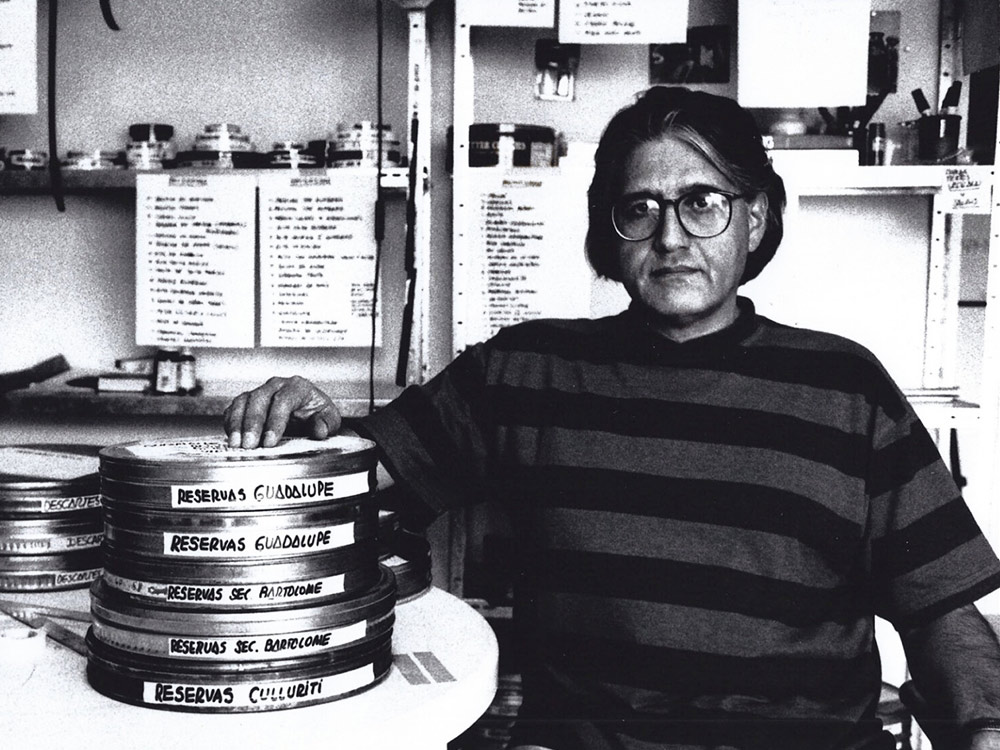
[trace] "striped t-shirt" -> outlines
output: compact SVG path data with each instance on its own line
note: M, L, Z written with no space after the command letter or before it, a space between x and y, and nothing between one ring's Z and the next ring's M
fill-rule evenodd
M875 714L881 680L872 616L881 615L899 628L916 625L976 599L1000 585L1000 563L979 530L926 430L872 353L845 338L781 325L755 314L751 301L741 298L739 319L727 329L680 344L654 333L636 310L597 320L535 321L514 326L463 353L431 382L407 389L394 403L365 419L360 428L378 442L391 472L434 513L483 501L498 503L510 513L516 545L515 621L523 658L522 739L561 750L681 747L852 748L885 746Z

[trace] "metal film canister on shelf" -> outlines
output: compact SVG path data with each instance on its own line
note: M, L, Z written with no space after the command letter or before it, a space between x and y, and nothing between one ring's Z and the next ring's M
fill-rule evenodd
M68 518L20 519L0 519L0 555L11 556L45 555L58 554L87 549L96 549L101 546L103 539L103 525L98 517L81 519Z
M309 556L294 560L263 561L254 563L164 563L125 556L105 547L103 582L138 603L166 604L176 609L216 610L239 609L278 609L350 598L366 590L379 579L379 569L370 545L356 545L328 554Z
M98 472L98 446L75 444L24 444L0 447L0 518L45 518L59 516L100 517L100 478Z
M102 170L124 168L126 164L125 152L112 150L96 150L90 151L72 150L67 152L65 158L60 160L60 165L64 170L77 171Z
M108 697L135 705L171 710L201 713L241 713L285 709L324 703L344 698L372 687L387 676L392 666L391 632L360 646L296 660L285 660L280 664L199 665L198 669L180 669L156 659L134 657L126 652L108 647L97 640L91 631L87 638L91 653L88 659L87 676L92 687Z
M380 564L393 573L397 583L398 597L400 601L408 601L428 591L431 587L432 577L431 555L429 542L423 537L409 532L400 531L389 541L380 543Z
M137 555L167 560L216 561L250 561L304 556L332 552L376 537L377 529L371 505L361 502L349 506L296 510L260 511L256 513L231 513L195 514L153 511L133 513L108 504L104 510L104 532L111 548L130 551Z
M430 544L425 537L406 530L402 527L398 513L389 509L380 509L378 514L379 528L379 564L392 572L396 580L399 601L409 601L429 590L432 583L432 565Z
M0 555L0 591L9 592L25 592L58 591L85 588L100 577L102 571L101 564L101 550L96 548L56 555Z
M121 596L100 581L93 588L92 607L94 637L107 645L135 654L187 661L208 661L253 662L299 657L352 646L383 635L392 628L396 598L395 585L392 575L384 572L377 585L350 601L266 612L186 612L163 606L138 606L122 600Z
M170 140L174 134L174 128L172 125L159 123L136 123L130 125L128 129L129 138L133 141L138 142L165 142Z
M344 500L370 493L376 457L374 443L360 438L337 436L321 441L295 438L282 441L275 448L231 449L220 436L203 438L167 439L112 446L101 451L100 468L103 494L110 501L157 509L185 510L191 512L229 510L264 510L277 507L293 507Z
M98 465L98 446L73 444L26 444L0 447L0 592L56 591L86 587L100 574L103 528L100 503Z
M6 160L6 167L11 170L22 171L43 170L48 167L49 161L47 152L28 149L16 149L7 151Z

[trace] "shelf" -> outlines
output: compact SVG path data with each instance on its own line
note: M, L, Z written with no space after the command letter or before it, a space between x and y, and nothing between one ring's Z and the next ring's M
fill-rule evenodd
M928 429L934 429L965 428L974 426L979 422L981 415L981 409L979 405L957 399L952 401L922 400L918 397L910 397L909 400L920 419Z
M970 178L986 185L992 182L995 169L993 165L915 165L874 167L812 162L805 158L800 162L783 160L775 165L790 194L802 196L827 196L887 194L920 194L933 195L941 192L946 184L948 170L966 170ZM470 173L492 172L514 177L527 177L534 173L542 176L561 174L561 167L477 167L468 169ZM783 154L806 153L785 150Z
M137 174L271 174L290 171L277 169L271 170L195 169L187 168L175 170L136 170L120 169L98 170L63 170L64 193L69 194L84 194L135 190ZM0 172L0 194L13 195L49 194L51 190L48 170L19 171L5 170ZM394 191L406 191L408 184L408 170L404 168L396 168L383 171L382 187ZM297 170L304 174L319 174L341 171L341 169L322 169Z
M993 165L923 165L875 167L826 165L820 169L804 160L801 164L782 163L779 169L789 191L800 196L833 196L859 194L922 194L933 195L941 192L946 184L946 175L949 170L963 169L968 171L970 177L988 185L993 179L994 169Z
M1 411L5 400L6 413L15 416L74 418L137 416L220 417L235 395L258 386L260 382L213 381L201 382L202 390L198 395L181 396L140 393L97 392L94 388L72 383L93 381L98 371L73 370L43 382L5 394L0 402ZM316 383L319 387L333 397L343 416L347 418L360 417L368 413L367 383ZM392 384L376 383L376 406L385 405L402 390Z

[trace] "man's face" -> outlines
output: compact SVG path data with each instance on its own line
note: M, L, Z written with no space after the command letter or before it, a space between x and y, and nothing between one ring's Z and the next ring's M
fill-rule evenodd
M737 291L748 254L758 246L766 228L767 198L762 194L750 199L733 198L731 222L721 234L708 238L694 237L682 227L672 206L667 207L658 230L647 240L631 241L616 237L622 282L634 302L651 313L660 333L678 341L702 336L725 327L735 320ZM626 161L622 195L644 193L671 200L696 189L713 189L731 193L737 192L735 186L693 147L672 137L666 137L639 145Z

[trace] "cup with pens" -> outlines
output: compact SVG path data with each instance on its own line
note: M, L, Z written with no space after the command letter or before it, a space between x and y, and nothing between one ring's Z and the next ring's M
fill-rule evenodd
M920 163L939 164L955 163L960 153L959 142L962 118L958 113L958 107L962 85L962 81L955 81L949 87L943 99L941 107L937 114L932 113L932 109L921 89L913 89L912 96L921 116L915 120L917 135L917 155Z

